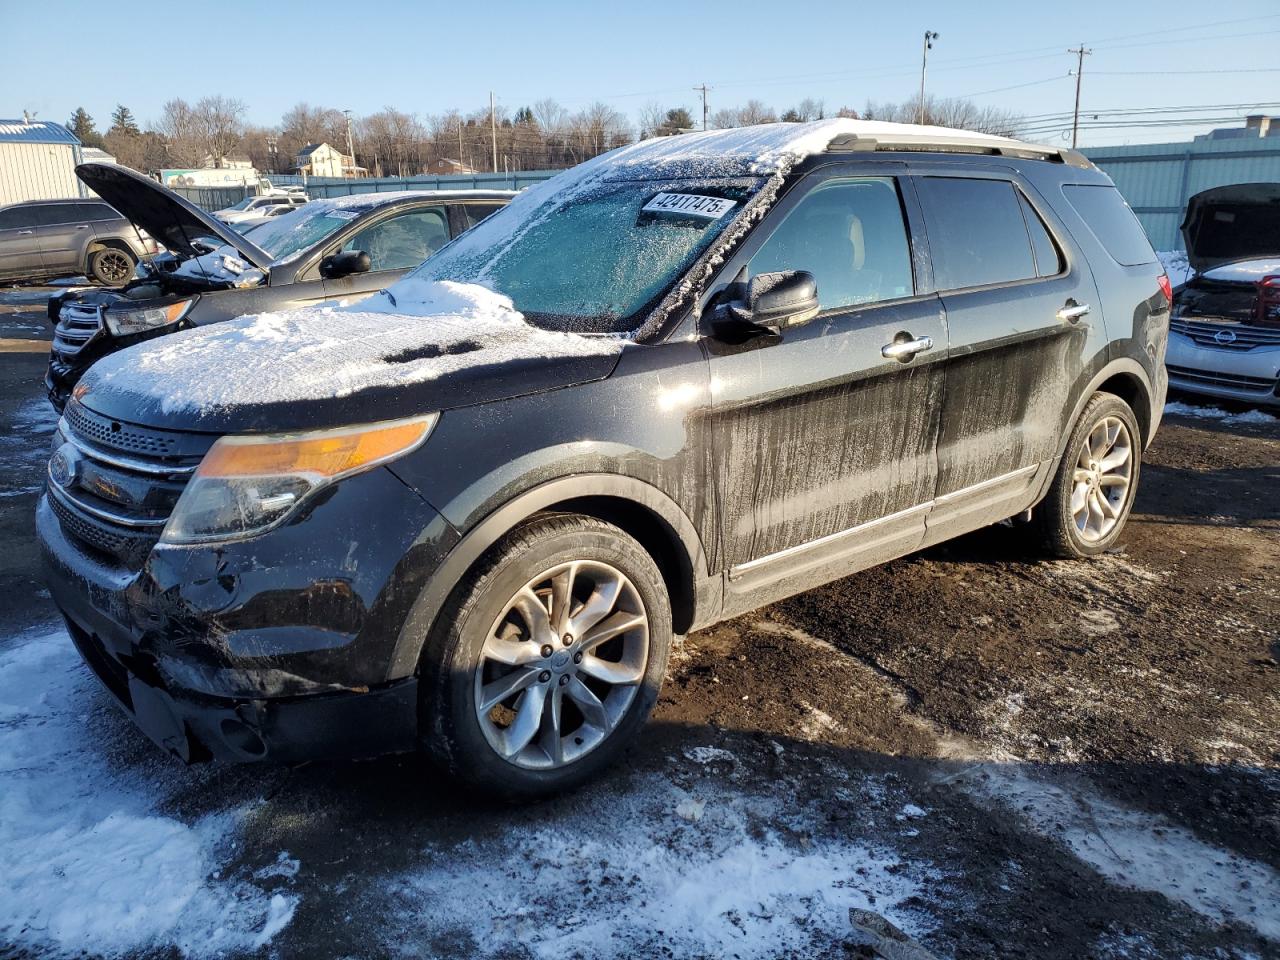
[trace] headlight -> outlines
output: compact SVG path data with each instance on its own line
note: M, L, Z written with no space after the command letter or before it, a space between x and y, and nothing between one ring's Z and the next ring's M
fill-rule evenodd
M310 494L338 480L380 465L412 451L425 440L439 416L434 414L422 417L302 434L224 436L207 453L181 495L160 539L168 543L189 543L236 538L257 534L286 519Z
M105 314L106 325L114 336L124 336L171 325L181 320L195 302L194 298L177 302L161 307L128 310L108 309Z

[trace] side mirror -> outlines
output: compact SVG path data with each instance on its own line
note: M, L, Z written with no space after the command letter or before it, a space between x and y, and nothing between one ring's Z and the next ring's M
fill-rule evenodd
M801 325L813 319L820 311L815 277L807 271L784 271L757 275L745 285L745 295L741 294L742 284L736 284L740 297L723 304L716 319L716 327L728 326L739 335L746 332L778 334L784 329Z
M324 257L320 262L319 269L322 279L336 279L358 273L370 272L371 266L371 258L367 252L358 251L344 251Z

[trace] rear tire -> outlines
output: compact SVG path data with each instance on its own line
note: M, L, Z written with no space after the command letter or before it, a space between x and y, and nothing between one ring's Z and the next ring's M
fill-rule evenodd
M1110 549L1121 536L1136 494L1141 463L1142 439L1135 415L1126 402L1113 394L1098 392L1089 400L1075 425L1047 496L1033 511L1030 529L1045 551L1056 557L1081 558L1096 556Z
M114 247L108 247L94 251L89 257L88 272L92 278L103 285L114 286L128 282L132 277L137 261L131 253Z
M644 724L658 696L672 641L670 604L664 581L652 557L625 531L592 517L550 513L530 520L497 543L455 590L423 652L420 670L420 728L426 749L456 777L488 794L510 799L544 796L581 785L612 763Z

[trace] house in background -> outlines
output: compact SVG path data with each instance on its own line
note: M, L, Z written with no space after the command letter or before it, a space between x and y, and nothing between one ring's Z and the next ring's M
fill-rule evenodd
M326 143L305 145L297 154L296 163L298 172L306 176L317 177L349 178L363 176L366 172L364 168L356 166L352 158L343 154Z
M424 168L423 173L427 175L470 175L479 172L470 166L457 160L442 157L434 159Z

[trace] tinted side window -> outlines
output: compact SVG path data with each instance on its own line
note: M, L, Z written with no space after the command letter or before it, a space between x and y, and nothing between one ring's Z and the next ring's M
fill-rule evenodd
M1024 195L1019 190L1017 193L1022 209L1027 229L1029 233L1035 257L1038 275L1042 277L1051 277L1061 272L1064 265L1061 253L1049 230L1037 212Z
M497 203L465 203L460 205L465 229L469 229L502 208L503 204Z
M1129 266L1155 262L1156 256L1137 217L1113 186L1068 184L1062 187L1064 195L1111 257L1120 265Z
M748 267L750 276L785 270L806 270L815 276L821 307L824 311L913 295L914 287L909 244L896 184L891 178L862 178L854 180L832 181L815 188L791 210L755 254Z
M32 207L19 206L0 211L0 229L19 229L36 226Z
M1027 229L1013 184L1002 180L925 177L918 181L924 207L936 284L940 291L1034 278L1037 274Z
M410 211L372 225L356 235L344 245L343 250L361 250L371 255L371 271L405 269L417 266L450 240L444 208L433 207Z
M73 205L79 218L85 221L99 221L119 219L120 215L112 208L104 203L84 203Z
M34 208L34 218L38 224L48 226L69 224L83 219L78 212L79 204L60 203L41 205Z

